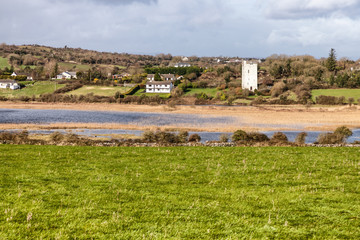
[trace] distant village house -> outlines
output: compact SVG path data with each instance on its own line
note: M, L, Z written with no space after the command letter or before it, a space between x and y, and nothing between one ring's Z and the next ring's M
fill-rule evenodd
M0 88L6 89L7 88L14 90L16 89L20 89L20 85L14 80L0 80Z
M173 83L170 81L150 81L146 83L146 93L170 93L174 87Z
M147 77L148 82L146 84L146 93L170 93L174 87L174 85L172 81L176 81L175 76L174 74L161 74L160 76L163 81L154 81L155 77L155 74L148 74Z
M76 72L67 72L67 71L62 73L58 75L57 74L57 79L77 79Z
M191 67L191 64L189 63L179 62L181 63L177 63L173 66L176 67Z
M173 74L160 74L161 79L164 81L172 81L176 80L175 75ZM150 81L154 81L155 79L155 74L148 74L147 76L147 80Z

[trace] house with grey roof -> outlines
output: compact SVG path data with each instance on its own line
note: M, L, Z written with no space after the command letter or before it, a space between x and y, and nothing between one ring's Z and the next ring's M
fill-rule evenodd
M20 89L20 85L14 80L0 80L0 88L6 89L7 88L14 90L16 89Z

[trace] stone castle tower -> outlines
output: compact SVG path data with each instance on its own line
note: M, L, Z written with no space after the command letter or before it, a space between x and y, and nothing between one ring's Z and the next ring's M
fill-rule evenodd
M243 61L242 66L242 89L249 89L247 90L253 91L256 89L258 89L258 76L257 63L252 61Z

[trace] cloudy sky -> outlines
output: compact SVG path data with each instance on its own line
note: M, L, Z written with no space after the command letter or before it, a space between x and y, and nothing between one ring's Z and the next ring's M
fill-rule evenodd
M360 0L195 0L0 0L0 41L9 44L36 44L60 47L67 46L104 51L143 54L169 53L173 55L265 57L275 54L300 55L308 54L318 57L327 57L330 48L335 48L338 57L348 57L355 60L360 59Z

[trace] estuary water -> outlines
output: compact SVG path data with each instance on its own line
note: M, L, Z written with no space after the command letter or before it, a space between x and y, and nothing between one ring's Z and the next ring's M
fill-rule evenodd
M194 127L198 127L210 124L227 124L234 123L235 119L231 117L215 117L203 115L179 114L153 113L132 112L102 111L99 109L95 111L58 110L48 110L26 109L0 109L0 124L3 123L65 123L69 122L82 123L107 123L130 124L143 126L150 125L164 126L165 125L190 125Z
M62 123L66 122L89 123L108 123L129 124L142 126L151 125L162 126L166 125L181 126L203 127L209 125L214 125L219 124L223 125L236 123L240 120L230 117L217 117L201 115L183 114L152 113L130 112L94 111L58 110L15 109L0 109L0 123L34 123ZM65 133L70 132L80 135L96 137L106 137L111 138L110 134L117 135L126 134L130 135L141 136L144 131L138 130L110 129L75 129L71 130L67 129L39 130L31 130L30 133L43 134L49 134L56 131ZM215 141L219 139L222 134L227 134L231 139L232 133L226 132L189 132L189 134L199 134L202 142L209 141ZM306 138L306 143L312 143L316 141L319 134L325 133L321 131L305 131L309 134ZM351 143L355 141L360 141L360 128L353 131L353 136L349 137L347 142ZM302 130L296 131L280 131L287 135L289 141L294 141L298 133L302 132ZM275 131L262 132L271 138ZM280 128L289 126L277 126Z

